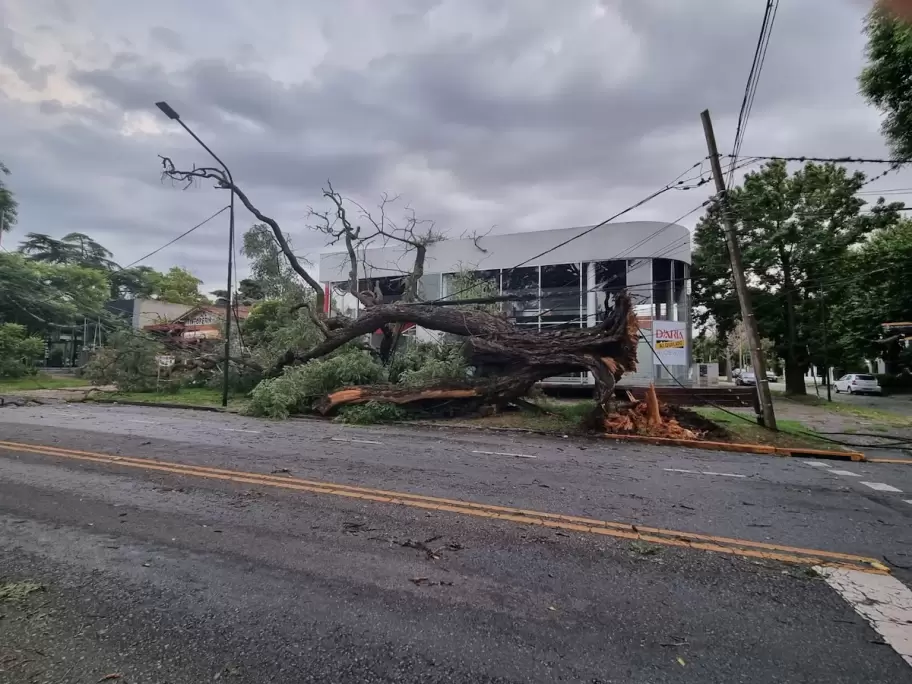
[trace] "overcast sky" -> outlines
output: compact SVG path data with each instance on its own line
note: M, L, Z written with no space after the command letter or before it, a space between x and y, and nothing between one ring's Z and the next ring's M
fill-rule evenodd
M671 180L706 155L698 112L710 108L723 152L728 152L763 11L764 0L260 0L161 0L140 3L121 0L0 0L0 158L14 172L8 181L20 201L20 219L6 247L30 231L60 236L73 230L91 234L125 264L158 247L228 203L226 193L204 185L185 191L160 183L158 153L186 165L208 161L186 134L154 108L154 101L166 99L230 166L237 181L262 210L278 219L300 253L318 250L323 239L305 228L308 205L320 208L320 186L327 178L345 194L372 205L383 191L401 194L419 214L450 234L491 228L505 232L591 224L622 209ZM856 77L863 62L862 22L867 4L859 0L782 0L743 149L744 154L886 156L877 114L857 93ZM223 279L227 231L226 214L146 262L156 268L185 265L215 289ZM693 191L669 193L631 214L631 218L671 221L709 197L709 185ZM872 188L912 187L912 172L892 174ZM237 215L239 232L250 226L252 218L242 207ZM693 226L698 213L681 222Z

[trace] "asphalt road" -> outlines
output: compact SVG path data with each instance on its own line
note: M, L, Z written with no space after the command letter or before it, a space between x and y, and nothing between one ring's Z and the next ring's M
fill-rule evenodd
M72 406L0 409L0 497L0 682L97 682L109 674L115 682L828 682L912 682L911 651L912 603L904 607L912 577L912 466L832 463L585 441L395 427L355 428L313 421L270 422L219 414L128 407ZM850 566L832 553L868 556L892 568L890 578L857 569L841 570L876 592L880 581L898 598L853 600L851 592L788 560L797 555ZM34 581L47 588L20 601L3 600L3 589ZM632 527L543 517L541 512L636 525Z

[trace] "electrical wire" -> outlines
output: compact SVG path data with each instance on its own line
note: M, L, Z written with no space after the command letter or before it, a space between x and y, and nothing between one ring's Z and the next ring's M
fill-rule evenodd
M772 30L779 4L779 0L767 0L759 34L740 109L731 157L736 164L743 143L756 92L766 55ZM725 184L725 188L731 188L734 176L734 162Z
M196 230L209 222L228 209L229 209L229 206L225 206L198 224L156 249L126 266L121 268L121 271L132 267L163 250Z

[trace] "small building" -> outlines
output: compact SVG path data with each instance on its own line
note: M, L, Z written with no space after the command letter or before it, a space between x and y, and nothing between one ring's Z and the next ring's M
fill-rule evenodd
M580 227L442 241L428 247L424 271L419 286L419 298L425 301L457 295L460 274L469 271L492 284L492 289L501 294L535 294L534 298L505 302L501 311L518 325L542 329L552 326L593 327L598 323L612 294L625 289L632 297L642 334L638 354L639 370L624 376L621 383L630 385L654 382L658 385L689 384L692 330L690 292L690 231L675 223L639 221L607 224L595 229ZM388 304L402 296L404 279L413 261L398 242L363 251L358 268L364 289L379 290ZM327 306L353 315L360 306L356 298L347 293L349 264L346 251L321 253L320 279L327 291ZM586 371L550 380L562 384L589 384L593 381ZM417 339L436 339L435 332L415 328Z
M187 307L186 311L169 321L162 321L141 326L143 330L162 333L178 338L184 341L203 340L218 340L223 338L225 314L225 307L214 305L202 305L193 307ZM234 332L240 322L244 320L249 316L250 307L244 306L236 306L233 310L238 320L232 322ZM237 331L233 333L234 338L238 339Z

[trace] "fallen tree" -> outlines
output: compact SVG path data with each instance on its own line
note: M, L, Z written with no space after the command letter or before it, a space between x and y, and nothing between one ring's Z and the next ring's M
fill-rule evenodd
M231 190L259 221L271 228L276 241L292 268L314 292L313 305L304 307L321 332L324 339L306 349L290 348L264 375L277 378L289 367L323 357L378 330L384 334L378 357L387 366L394 356L405 323L463 338L467 363L478 371L477 376L460 381L447 380L420 387L376 385L347 388L329 394L314 405L324 415L344 405L378 402L439 408L443 404L468 411L486 404L501 406L521 398L539 381L570 372L589 371L594 377L599 405L607 412L615 385L624 372L635 371L638 328L631 301L625 293L615 295L601 322L590 328L570 327L542 330L519 327L499 313L418 302L418 292L428 246L443 238L429 225L416 219L410 209L404 221L396 223L388 217L389 198L384 196L376 217L356 203L350 202L359 212L352 219L345 200L329 185L322 193L333 204L330 213L310 212L320 222L316 229L329 236L331 244L342 241L349 256L348 290L361 304L356 316L326 315L324 289L298 261L277 222L261 212L222 170L208 166L179 171L168 158L162 157L163 176L188 185L199 179L213 180L218 188ZM385 303L377 285L372 289L359 272L368 245L398 242L405 253L414 255L411 268L402 272L403 294L397 303Z

